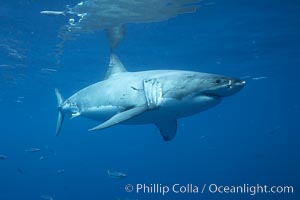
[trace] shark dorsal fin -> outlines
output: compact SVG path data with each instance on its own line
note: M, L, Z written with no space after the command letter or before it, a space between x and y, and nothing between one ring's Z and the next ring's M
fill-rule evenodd
M108 79L112 76L120 73L125 72L127 71L124 66L119 59L115 54L111 54L110 57L110 61L108 69L106 75L104 79Z

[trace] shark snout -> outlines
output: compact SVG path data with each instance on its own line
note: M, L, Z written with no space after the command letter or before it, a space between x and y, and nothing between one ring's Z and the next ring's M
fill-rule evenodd
M223 97L230 96L238 92L245 86L246 82L243 80L234 78L222 77L216 77L216 79L212 81L212 87L208 90L204 92L205 95L219 97Z
M243 87L246 83L246 81L244 80L236 79L233 81L233 85L238 86L242 86Z
M227 86L225 87L223 92L223 96L230 96L238 92L245 86L246 82L245 80L237 79L229 79L228 82Z
M237 87L241 87L241 88L245 86L246 82L245 80L235 79L230 79L228 82L228 87L232 88Z

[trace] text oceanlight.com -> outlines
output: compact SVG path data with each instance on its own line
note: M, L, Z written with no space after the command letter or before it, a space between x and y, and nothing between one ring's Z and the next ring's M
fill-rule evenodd
M217 194L246 194L250 195L265 194L294 194L294 186L273 186L256 184L256 185L245 184L239 185L229 185L207 184L200 185L190 184L180 184L176 183L171 185L158 184L154 184L127 184L125 187L125 191L129 193L144 194L157 194L166 195L170 193L177 194L202 194L206 193Z

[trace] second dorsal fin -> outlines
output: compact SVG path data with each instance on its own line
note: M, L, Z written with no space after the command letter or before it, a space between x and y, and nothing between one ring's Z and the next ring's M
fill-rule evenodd
M104 79L108 79L112 76L120 73L125 72L127 71L124 66L119 59L115 54L111 54L110 57L110 61L108 69L106 75Z

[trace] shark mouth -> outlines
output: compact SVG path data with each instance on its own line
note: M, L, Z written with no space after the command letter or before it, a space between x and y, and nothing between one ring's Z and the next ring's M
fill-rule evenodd
M211 97L216 99L220 99L223 98L219 95L211 93L204 93L202 94L208 97Z

